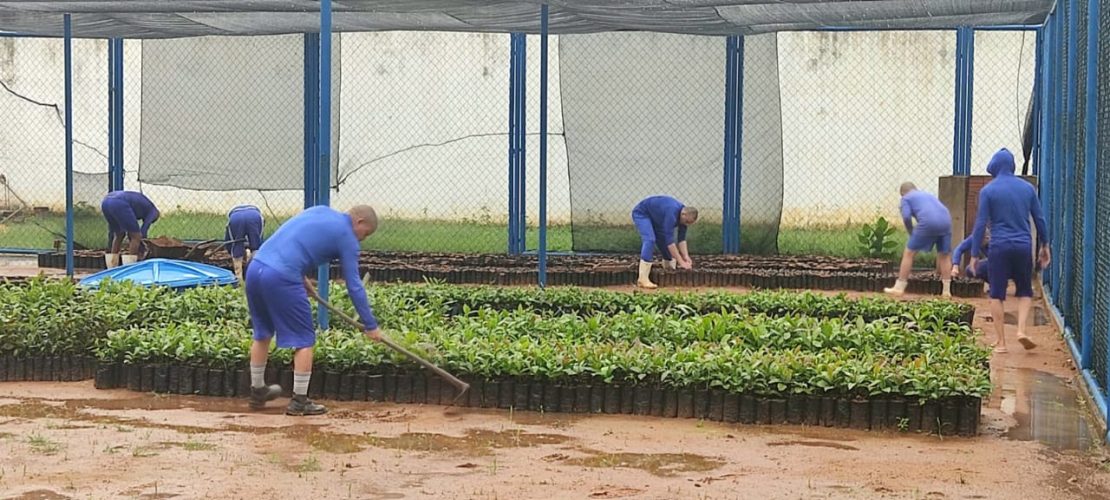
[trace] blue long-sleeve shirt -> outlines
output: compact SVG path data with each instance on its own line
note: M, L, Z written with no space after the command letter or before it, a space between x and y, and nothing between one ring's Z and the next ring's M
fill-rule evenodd
M1038 242L1045 246L1048 241L1047 227L1035 188L1024 180L1014 175L1015 169L1015 161L1012 153L1003 148L993 155L986 170L995 178L980 191L976 221L973 233L973 247L981 246L987 225L991 226L991 245L997 247L1012 245L1031 246L1032 242L1029 220L1032 216L1037 232Z
M949 211L939 200L935 195L918 190L913 190L902 197L900 205L903 222L908 233L914 233L914 220L916 219L918 232L925 235L942 235L951 233L951 216Z
M261 247L253 259L265 264L286 278L299 282L306 276L315 272L318 267L338 258L348 292L363 325L369 330L377 328L378 324L371 309L358 272L360 245L354 233L350 216L325 206L316 206L308 209L284 223Z
M973 236L968 236L955 249L952 256L952 265L959 265L964 253L970 251L973 247ZM980 247L980 251L972 255L972 258L985 258L987 254L987 246Z
M680 223L680 214L685 205L673 197L659 195L646 198L636 205L633 212L647 216L651 220L657 238L661 239L664 247L686 240L687 226ZM677 228L677 238L674 236Z
M146 238L150 226L158 219L160 213L153 202L146 196L142 193L134 191L115 191L108 193L107 198L118 198L126 201L134 213L137 219L142 220L141 233Z

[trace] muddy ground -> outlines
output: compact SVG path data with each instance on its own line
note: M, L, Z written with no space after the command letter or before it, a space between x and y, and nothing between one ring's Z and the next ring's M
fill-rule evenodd
M293 418L281 415L282 400L266 411L250 412L243 401L94 390L91 383L0 383L0 498L513 498L629 498L646 499L741 498L1110 498L1110 462L1073 386L1075 372L1058 332L1042 311L1040 324L1030 333L1042 346L1030 352L1013 343L1008 354L996 355L992 364L995 392L985 406L980 436L972 439L801 427L765 427L628 416L588 416L366 403L330 403L331 413L322 417ZM986 328L985 301L977 300L976 327Z

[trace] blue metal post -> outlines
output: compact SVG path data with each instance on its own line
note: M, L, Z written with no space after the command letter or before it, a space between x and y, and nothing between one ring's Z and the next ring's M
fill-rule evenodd
M1064 228L1074 228L1077 198L1073 194L1078 181L1075 177L1077 167L1076 134L1078 82L1077 77L1078 21L1078 0L1069 0L1067 6L1069 10L1068 21L1068 50L1066 79L1068 88L1065 128L1065 173L1063 186L1065 190L1064 196L1067 201L1067 208L1064 212ZM1063 271L1062 300L1062 310L1071 312L1074 259L1070 257L1073 253L1073 238L1069 236L1061 239ZM1081 347L1085 352L1090 349L1085 341ZM1069 235L1071 230L1064 232Z
M74 274L74 179L73 168L73 120L72 105L73 83L72 60L72 23L70 14L65 14L63 19L64 39L64 90L65 150L65 183L66 211L66 253L65 260L67 276L72 278Z
M974 100L974 51L975 33L973 27L964 28L966 40L965 45L965 72L966 76L964 94L964 115L963 140L961 157L963 162L962 167L962 175L971 176L971 160Z
M1099 0L1087 0L1089 4L1086 46L1085 119L1084 162L1085 166L1083 182L1084 188L1083 234L1082 245L1082 300L1080 334L1082 340L1080 366L1084 369L1090 369L1093 350L1093 324L1095 265L1094 261L1096 220L1098 151L1098 65L1100 24L1100 9Z
M112 67L110 69L113 74L114 88L113 97L114 123L114 142L112 146L115 153L114 166L115 181L114 190L124 190L125 161L124 156L124 122L125 116L124 95L124 40L120 38L110 40L110 45L115 47L115 55Z
M1033 146L1030 157L1032 162L1031 174L1038 177L1040 171L1043 134L1043 122L1042 118L1043 112L1044 66L1043 50L1044 38L1044 28L1037 28L1035 36L1035 72L1033 93L1032 114L1034 120L1033 127Z
M1055 30L1053 19L1051 15L1045 25L1043 39L1044 45L1042 49L1042 80L1041 99L1042 103L1041 116L1042 145L1038 173L1038 182L1041 201L1047 218L1051 219L1054 214L1051 180L1053 173L1053 159L1055 135L1054 130L1054 105L1055 73L1054 67L1056 59L1054 50ZM1042 272L1042 282L1047 287L1051 287L1051 266ZM1050 238L1056 236L1050 232Z
M525 63L526 35L522 33L512 33L511 38L510 63L509 149L509 254L518 255L526 251L525 196L526 190L524 180L525 171L526 129L525 109L526 68Z
M517 185L517 214L518 240L517 245L518 253L524 253L527 249L526 237L527 233L527 206L526 202L527 196L526 180L527 176L526 150L527 134L527 40L526 34L521 34L519 40L518 63L517 67L518 95L518 112L517 116L518 136L518 169L516 177Z
M743 104L744 38L740 36L729 36L726 41L726 54L725 145L722 223L723 253L736 254L740 252L741 218L741 195L742 173Z
M318 160L316 166L318 171L317 204L326 206L330 205L331 130L332 32L332 0L321 0L319 51L319 100L318 121L319 130L317 138ZM329 264L323 264L318 271L318 287L321 298L328 300ZM318 307L318 322L321 329L328 329L329 316L325 307Z
M540 94L540 119L539 186L539 206L538 281L541 288L546 287L547 255L547 147L548 115L548 45L549 7L546 3L541 6Z
M954 92L955 104L954 117L952 175L962 175L962 161L960 157L961 151L962 131L964 115L963 108L965 73L965 36L962 28L958 28L956 32L956 42L955 87Z
M304 111L304 144L303 148L304 174L304 209L316 205L317 198L316 193L317 175L316 164L317 159L316 138L318 130L318 123L317 112L319 100L319 33L305 33L304 38L304 91L303 107Z

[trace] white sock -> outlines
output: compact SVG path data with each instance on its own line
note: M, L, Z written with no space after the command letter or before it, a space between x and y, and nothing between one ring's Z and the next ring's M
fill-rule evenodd
M307 396L311 372L294 372L293 383L293 394L296 396Z
M251 385L252 388L262 388L265 384L265 375L266 363L259 365L250 364Z
M943 293L947 295L950 294L951 286L951 281L950 279L948 280L942 280L943 289Z

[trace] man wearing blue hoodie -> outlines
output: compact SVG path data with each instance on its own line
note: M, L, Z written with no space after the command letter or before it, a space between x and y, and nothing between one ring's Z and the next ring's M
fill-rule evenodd
M988 261L986 258L989 252L989 228L979 251L969 254L971 258L979 258L978 264L974 267L970 265L965 269L966 275L987 281L988 271ZM965 253L971 252L973 241L973 236L969 236L961 242L954 251L952 255L952 274L957 276L961 273L959 266Z
M902 257L898 278L894 286L884 289L885 293L901 296L905 291L916 253L936 249L937 253L937 267L942 279L944 297L950 297L951 281L948 255L951 249L951 216L949 211L937 197L929 193L919 191L913 183L905 182L900 186L901 202L901 215L906 229L910 236ZM917 222L916 228L913 221Z
M1041 267L1047 266L1051 258L1049 249L1047 228L1035 187L1015 175L1015 161L1012 153L1004 148L993 154L987 169L994 179L980 191L977 217L972 237L971 248L981 248L988 224L991 231L991 242L988 255L988 271L992 316L996 334L995 352L1006 352L1003 302L1006 298L1008 282L1014 280L1016 288L1015 295L1018 299L1018 316L1017 339L1027 350L1037 345L1025 335L1028 317L1032 306L1033 245L1029 219L1033 219L1041 249L1039 259ZM970 264L974 268L978 265L979 259L973 256Z
M649 280L654 248L658 248L664 260L664 267L670 269L676 268L691 269L693 264L688 252L686 240L687 227L698 220L698 211L692 207L688 207L673 197L660 195L646 198L636 205L632 213L632 220L641 237L642 244L639 267L638 286L647 289L653 289L657 286Z

